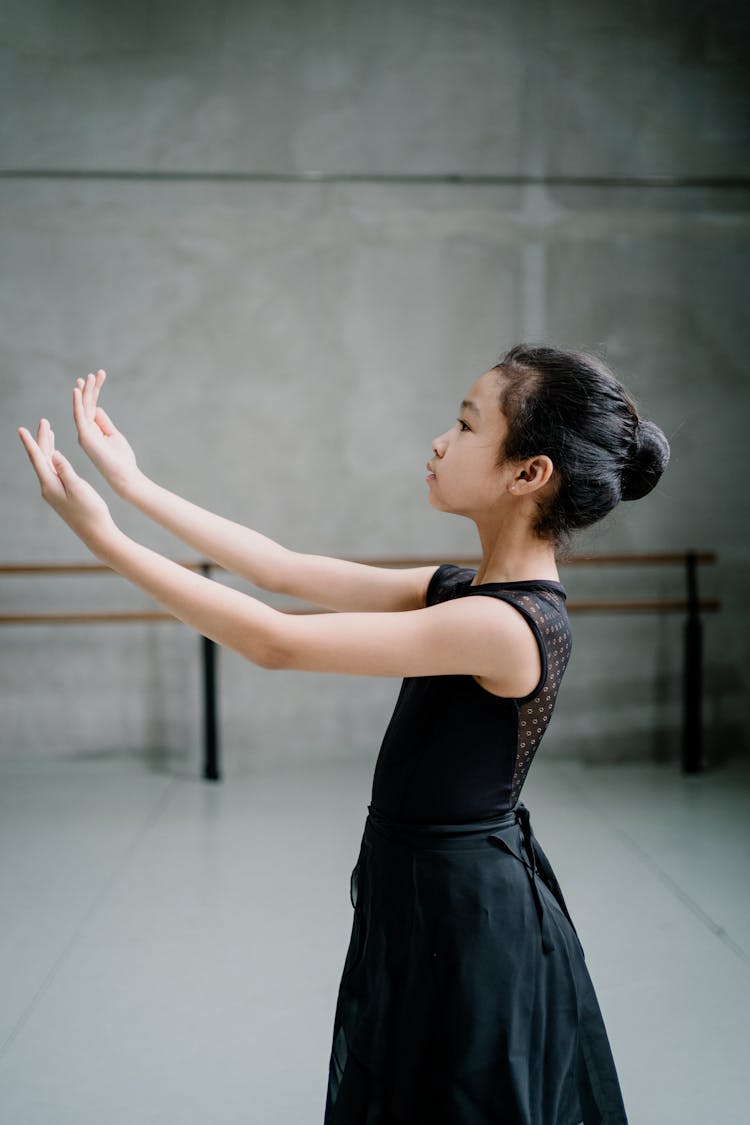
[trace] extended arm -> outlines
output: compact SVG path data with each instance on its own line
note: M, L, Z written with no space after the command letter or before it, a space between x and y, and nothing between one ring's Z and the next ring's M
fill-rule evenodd
M474 675L499 695L522 696L532 689L540 674L540 660L535 638L518 612L503 602L478 596L405 612L321 614L296 617L279 612L249 596L194 573L127 537L115 524L104 501L54 448L46 424L41 424L38 444L23 427L18 431L39 478L43 497L99 559L157 600L178 619L254 663L266 667L393 677L452 674Z
M202 555L263 589L302 599L323 607L340 610L391 611L423 607L426 587L436 567L399 569L362 565L345 560L294 552L258 532L198 506L155 483L138 469L131 447L96 401L105 375L103 371L79 380L73 392L74 417L81 445L116 493Z

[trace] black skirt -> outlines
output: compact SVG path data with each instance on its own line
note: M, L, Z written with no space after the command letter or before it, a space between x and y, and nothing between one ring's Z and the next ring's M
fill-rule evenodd
M370 805L357 862L351 877L353 925L336 1006L324 1125L626 1125L627 1121L607 1034L581 945L551 866L532 831L528 811L520 801L513 810L492 821L465 825L407 825L386 821Z

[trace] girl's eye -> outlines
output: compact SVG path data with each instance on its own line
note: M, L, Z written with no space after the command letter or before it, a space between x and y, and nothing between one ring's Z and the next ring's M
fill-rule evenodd
M459 418L457 421L460 431L461 432L465 432L469 431L470 427L463 420Z

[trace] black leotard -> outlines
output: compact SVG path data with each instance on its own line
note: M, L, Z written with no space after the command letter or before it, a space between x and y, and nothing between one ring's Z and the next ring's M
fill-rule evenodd
M381 746L374 773L371 803L375 812L394 821L461 824L494 817L515 805L535 752L550 720L561 679L571 652L571 635L565 604L566 592L560 583L548 579L471 585L476 571L445 564L436 570L427 590L426 605L466 596L493 596L514 605L529 622L539 646L543 674L533 692L522 698L499 697L482 688L471 675L429 676L405 679Z

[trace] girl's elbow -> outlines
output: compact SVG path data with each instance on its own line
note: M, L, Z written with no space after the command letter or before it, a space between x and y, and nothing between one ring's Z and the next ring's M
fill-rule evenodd
M249 656L250 660L258 666L268 670L281 670L291 668L293 664L291 651L288 646L277 640L268 640L260 646Z
M291 638L285 616L277 611L271 611L271 616L265 621L251 623L244 635L240 653L250 662L265 669L272 670L284 669L292 666Z
M279 545L268 571L264 578L263 587L268 591L290 597L296 596L296 580L299 568L295 565L298 557L296 553Z

